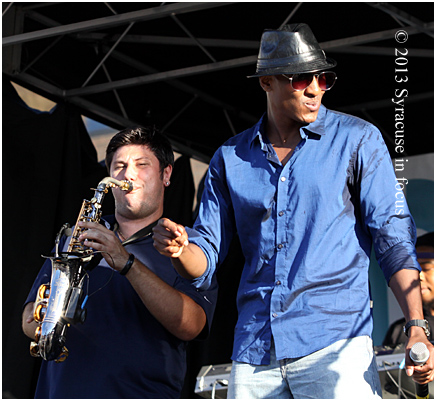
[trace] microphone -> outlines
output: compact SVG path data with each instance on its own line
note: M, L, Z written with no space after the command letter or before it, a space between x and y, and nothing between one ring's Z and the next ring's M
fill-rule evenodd
M421 366L425 364L428 359L430 355L429 351L424 343L418 342L413 345L410 351L409 355L412 360L416 365ZM429 399L429 393L428 384L423 384L415 383L416 397L418 399Z

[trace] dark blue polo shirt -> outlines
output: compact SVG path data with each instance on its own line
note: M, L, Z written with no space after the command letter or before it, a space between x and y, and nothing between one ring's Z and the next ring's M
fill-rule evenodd
M66 346L70 353L65 361L61 363L43 361L36 391L35 398L179 398L184 381L186 370L186 342L180 340L167 331L151 314L144 305L127 278L112 270L103 259L99 265L90 272L84 286L90 296L86 304L87 316L85 323L71 326L66 333ZM135 235L124 243L126 249L169 285L189 296L203 308L207 317L207 325L199 337L206 336L212 320L217 294L217 287L207 291L198 290L180 277L173 268L170 259L159 254L154 247L151 235ZM37 290L41 284L49 282L51 275L51 263L48 259L44 264L29 294L26 303L35 301ZM104 220L114 222L113 217Z

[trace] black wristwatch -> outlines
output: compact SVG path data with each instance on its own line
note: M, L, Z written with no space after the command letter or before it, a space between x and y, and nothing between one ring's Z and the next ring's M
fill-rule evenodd
M409 336L408 332L409 332L410 327L415 326L423 328L424 331L427 337L431 336L430 335L428 321L423 319L418 319L414 320L410 320L403 328L404 332L406 335L407 336Z

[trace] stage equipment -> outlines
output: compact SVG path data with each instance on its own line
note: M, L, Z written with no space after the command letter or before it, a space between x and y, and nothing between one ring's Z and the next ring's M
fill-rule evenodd
M416 384L411 377L407 376L404 368L405 362L405 348L403 343L393 349L389 347L375 347L377 366L381 383L383 399L394 399L405 398L410 399L416 398L415 385ZM434 390L434 381L428 384L430 398L433 398Z
M202 367L198 375L194 392L204 398L221 399L225 399L227 396L228 380L230 375L232 364L209 365Z
M394 349L387 347L375 347L377 369L379 374L382 390L382 399L415 398L415 382L405 373L404 364L405 350L403 344ZM210 365L203 366L200 370L196 380L195 393L204 398L210 398L225 399L227 395L228 382L230 375L232 365L230 364ZM434 381L428 384L430 397L433 398L434 390Z

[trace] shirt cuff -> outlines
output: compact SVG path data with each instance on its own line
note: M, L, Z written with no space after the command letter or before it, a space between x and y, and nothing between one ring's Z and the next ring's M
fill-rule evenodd
M214 269L211 267L216 265L216 263L212 263L210 255L208 251L207 245L207 241L195 230L191 228L185 227L189 238L189 242L198 246L202 250L206 257L207 262L207 266L205 272L201 276L189 281L197 288L203 290L208 290L212 283L212 278Z

